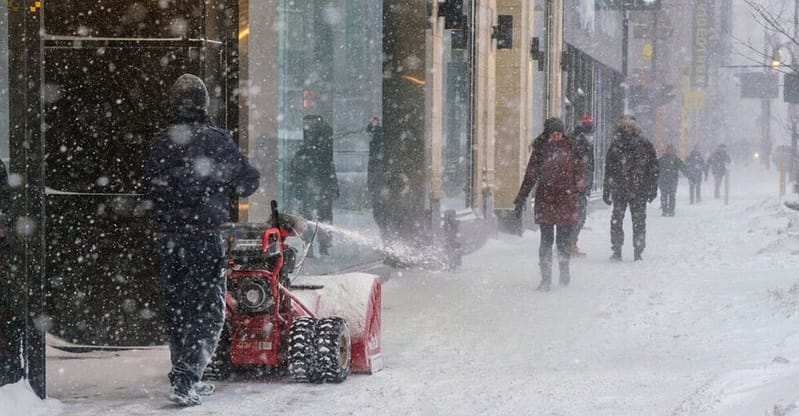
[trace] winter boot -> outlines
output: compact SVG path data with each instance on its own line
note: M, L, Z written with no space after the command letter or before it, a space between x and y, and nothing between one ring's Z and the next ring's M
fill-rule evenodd
M215 390L215 385L201 381L198 382L193 385L195 392L200 396L210 396L214 394Z
M200 405L201 401L200 397L189 380L184 377L177 377L173 384L172 390L169 396L169 400L177 404L178 406L185 407Z
M551 287L552 263L551 261L547 262L542 261L540 264L541 277L541 281L537 289L539 291L549 291Z
M611 261L615 261L618 262L622 260L621 252L621 248L619 247L612 247L612 254L610 258Z
M567 286L570 282L570 278L569 261L559 261L559 282L561 286Z
M541 282L536 290L543 291L549 291L551 286L552 266L552 261L553 257L552 246L548 247L541 247L539 250L539 263L541 275Z
M586 255L586 253L580 251L576 244L571 247L571 257L585 257Z
M642 253L643 249L637 248L635 248L634 251L634 261L641 261L642 259Z

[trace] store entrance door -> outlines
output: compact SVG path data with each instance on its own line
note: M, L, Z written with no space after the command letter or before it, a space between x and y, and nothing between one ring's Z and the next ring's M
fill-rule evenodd
M9 281L13 288L15 319L5 319L17 326L2 335L12 340L1 355L14 376L0 381L13 382L21 375L27 378L38 394L45 395L44 333L77 344L118 345L145 345L163 342L157 258L147 220L143 188L143 161L153 136L169 122L168 93L173 82L182 73L193 73L204 79L212 96L211 118L217 126L236 131L238 118L238 102L233 92L237 85L237 0L167 2L149 2L61 0L38 8L10 10L12 79L19 84L10 91L23 91L10 99L11 126L10 145L12 178L20 178L13 205L15 224L14 265Z

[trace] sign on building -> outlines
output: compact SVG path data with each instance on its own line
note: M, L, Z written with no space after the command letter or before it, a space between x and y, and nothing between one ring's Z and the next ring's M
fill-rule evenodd
M710 7L709 0L695 0L694 5L693 28L692 55L691 81L691 86L695 88L703 88L707 87L708 81L708 63L709 53L708 49L710 16Z
M741 98L747 98L768 99L777 98L779 94L779 74L776 72L752 72L739 75L741 87Z

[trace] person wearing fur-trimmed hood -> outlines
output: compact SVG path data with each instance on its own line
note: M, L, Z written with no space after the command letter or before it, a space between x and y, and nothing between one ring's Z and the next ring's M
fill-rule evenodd
M629 115L623 117L616 127L616 136L611 143L606 156L603 192L603 201L613 207L611 222L611 245L612 251L611 260L621 261L621 251L624 240L623 221L628 206L631 213L633 228L634 261L641 260L646 243L646 203L654 201L657 196L659 169L654 145L642 136L641 130L634 117Z

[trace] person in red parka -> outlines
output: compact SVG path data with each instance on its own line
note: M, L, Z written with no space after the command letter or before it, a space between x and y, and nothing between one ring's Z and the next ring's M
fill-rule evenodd
M539 251L539 262L541 273L541 282L537 290L549 291L551 284L553 253L553 242L556 242L560 274L559 281L561 285L568 285L570 281L569 267L572 233L578 222L578 197L585 192L585 169L581 151L573 139L564 135L564 124L558 117L545 120L543 133L534 140L530 157L522 184L514 203L518 213L522 210L530 192L538 184L534 197L534 218L540 229L541 237Z

